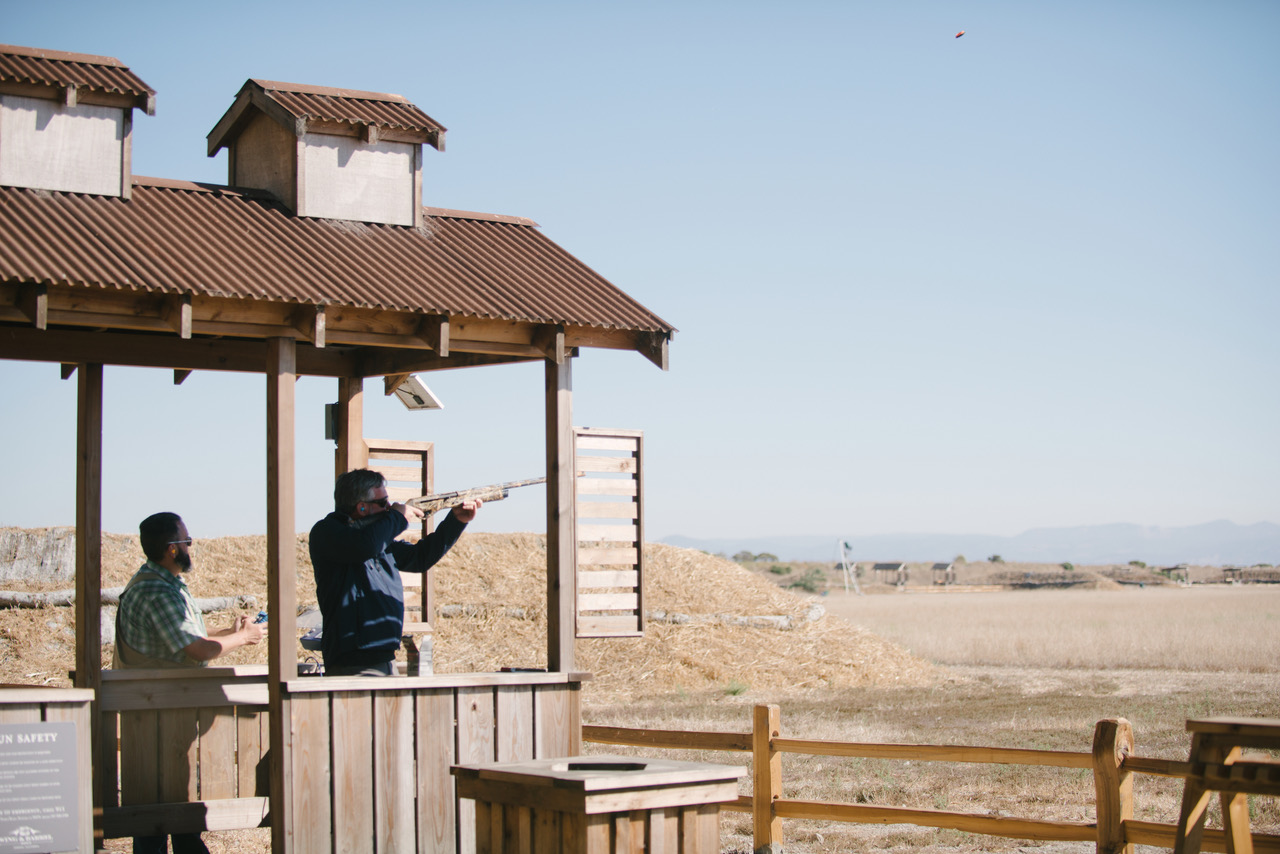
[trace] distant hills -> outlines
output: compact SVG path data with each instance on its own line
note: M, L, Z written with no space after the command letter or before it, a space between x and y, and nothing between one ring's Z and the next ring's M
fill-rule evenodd
M1184 527L1151 527L1129 524L1031 529L1015 536L943 534L899 534L856 536L821 535L726 538L699 538L677 535L661 538L659 542L731 556L741 551L773 553L783 560L810 561L837 560L836 541L849 542L853 559L861 561L943 561L962 555L973 562L998 553L1007 561L1054 563L1066 561L1083 565L1123 563L1138 559L1154 567L1184 563L1195 565L1251 565L1259 563L1280 564L1280 525L1266 522L1243 526L1225 520Z

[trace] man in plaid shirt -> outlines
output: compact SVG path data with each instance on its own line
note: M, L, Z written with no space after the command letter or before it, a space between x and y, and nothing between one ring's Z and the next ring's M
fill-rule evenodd
M237 617L232 627L209 633L182 576L192 565L189 550L192 541L183 520L176 513L155 513L139 525L142 548L148 559L131 580L122 594L117 616L116 667L168 667L184 665L203 666L210 660L242 646L257 643L263 638L263 628L244 615Z
M171 667L187 665L203 666L210 660L240 646L259 643L263 636L263 628L245 616L237 617L232 627L210 634L182 576L192 565L189 550L192 540L183 521L177 514L164 512L147 517L139 526L140 540L147 561L130 581L121 597L117 613L114 667ZM199 833L174 833L172 837L174 854L209 854ZM168 850L168 839L165 835L133 837L133 851L137 854L159 854Z

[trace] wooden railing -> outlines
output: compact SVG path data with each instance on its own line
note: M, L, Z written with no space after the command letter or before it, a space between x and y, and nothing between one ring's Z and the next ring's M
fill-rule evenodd
M1188 762L1133 756L1132 727L1123 719L1105 719L1095 724L1092 753L972 746L856 743L782 737L781 712L777 705L755 706L751 732L697 732L641 729L586 725L583 729L583 742L678 750L738 751L751 754L753 792L724 807L753 814L754 847L757 854L780 854L783 842L782 819L806 819L855 823L906 824L1028 840L1095 842L1100 854L1130 850L1133 844L1173 848L1177 825L1134 820L1133 774L1146 774L1185 779L1191 771ZM784 753L934 762L961 762L1087 769L1093 772L1096 795L1096 820L1092 822L1060 821L886 806L796 800L783 797L782 757ZM1280 854L1280 835L1253 834L1254 852ZM1227 852L1223 830L1205 830L1203 851Z

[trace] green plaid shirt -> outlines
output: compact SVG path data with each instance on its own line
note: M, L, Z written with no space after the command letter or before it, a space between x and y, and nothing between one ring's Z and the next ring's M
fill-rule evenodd
M184 651L186 646L207 636L205 624L184 580L148 560L135 575L120 600L117 628L125 643L134 650L153 657L185 664L205 664L189 658Z

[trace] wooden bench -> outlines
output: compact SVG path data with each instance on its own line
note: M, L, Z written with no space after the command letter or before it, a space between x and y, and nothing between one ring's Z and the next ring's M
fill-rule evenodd
M1280 761L1269 759L1243 758L1243 748L1280 750L1280 719L1241 719L1213 718L1201 720L1188 720L1186 726L1192 737L1189 760L1190 769L1186 781L1173 850L1177 854L1193 854L1200 851L1209 799L1214 791L1220 793L1227 854L1252 854L1253 848L1247 799L1248 794L1280 796Z

